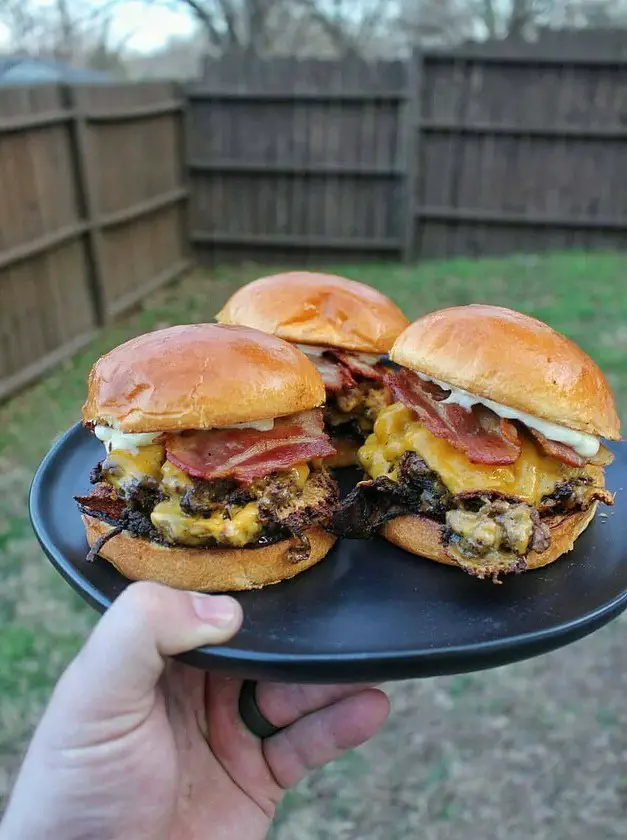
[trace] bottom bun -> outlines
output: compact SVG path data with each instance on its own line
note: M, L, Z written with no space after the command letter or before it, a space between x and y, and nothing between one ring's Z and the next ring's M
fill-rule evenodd
M411 553L448 565L460 565L443 541L444 526L423 516L407 515L393 519L383 526L381 533L387 540ZM568 515L542 519L550 527L551 543L545 552L531 552L526 555L526 570L538 568L550 564L572 549L577 538L588 526L594 517L597 505L595 502L588 510Z
M137 537L125 531L109 539L98 552L99 556L107 560L123 575L131 580L151 580L179 589L213 592L250 590L276 583L293 577L316 564L325 557L337 539L321 528L313 527L304 532L310 541L311 550L307 559L293 563L288 556L288 549L297 543L295 538L257 548L204 548L165 546ZM112 526L96 518L82 515L90 547L112 530Z
M336 468L349 467L357 464L357 452L361 445L360 443L349 438L331 436L331 442L337 453L324 459L324 464L330 468Z

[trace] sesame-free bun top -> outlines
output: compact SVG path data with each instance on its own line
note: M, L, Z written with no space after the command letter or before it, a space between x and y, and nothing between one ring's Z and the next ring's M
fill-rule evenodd
M476 395L571 429L611 439L620 439L620 424L612 392L600 369L576 344L537 319L505 308L487 305L469 305L440 310L419 318L398 337L390 354L393 361Z
M216 320L224 324L241 324L268 332L294 343L337 347L346 350L375 354L387 353L398 335L409 323L402 312L390 299L370 286L335 275L303 271L293 271L260 278L237 290L217 315Z
M108 425L128 433L212 428L288 415L322 405L325 399L325 389L315 365L294 346L276 337L249 328L207 324L195 324L167 328L138 336L117 347L97 361L90 373L87 399L83 409L83 422Z

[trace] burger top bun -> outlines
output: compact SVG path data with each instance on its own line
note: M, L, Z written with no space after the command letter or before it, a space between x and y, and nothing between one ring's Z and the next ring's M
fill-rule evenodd
M444 309L426 315L411 324L397 339L389 355L394 362L457 388L570 429L614 440L620 439L620 423L611 389L600 369L576 344L537 319L502 307L483 305L469 305Z
M259 329L295 343L337 347L345 350L375 354L387 353L398 335L409 323L402 312L389 298L370 286L335 275L303 271L293 271L260 278L241 288L231 297L216 317L221 324L240 324Z
M135 433L220 427L283 416L321 406L325 399L325 389L315 365L294 346L276 337L249 328L209 324L194 324L167 328L141 335L117 347L97 361L90 373L87 399L82 411L83 422L110 426L124 433Z

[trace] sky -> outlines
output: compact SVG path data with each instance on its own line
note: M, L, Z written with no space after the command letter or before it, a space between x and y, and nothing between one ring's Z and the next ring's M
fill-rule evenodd
M191 18L188 13L157 6L148 9L145 3L129 2L123 2L115 15L115 31L121 39L130 33L130 38L126 43L129 49L140 52L149 52L162 46L173 36L184 36L192 33L194 26Z
M146 3L123 0L114 11L113 32L112 42L124 41L127 49L139 52L150 52L162 46L172 37L181 37L191 34L194 28L193 22L189 14L184 11L177 11L156 4L148 8ZM0 21L0 50L7 50L11 48L7 31ZM50 0L33 0L33 5L47 6Z

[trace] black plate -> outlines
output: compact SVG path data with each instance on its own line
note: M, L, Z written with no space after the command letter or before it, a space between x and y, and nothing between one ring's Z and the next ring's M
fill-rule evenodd
M555 649L595 631L627 607L627 494L621 491L627 475L627 446L614 447L617 462L607 471L609 489L618 491L615 507L596 517L570 554L545 569L509 577L500 585L475 580L458 570L412 556L381 540L366 542L348 540L337 544L326 560L289 582L237 596L245 609L244 627L229 645L219 648L202 648L181 657L191 664L243 677L312 682L389 680L467 672L509 663ZM65 578L90 604L103 612L129 582L100 558L90 565L85 560L87 545L81 520L73 496L89 490L88 472L102 456L102 445L78 424L59 439L41 464L31 487L30 512L36 534L49 559Z

